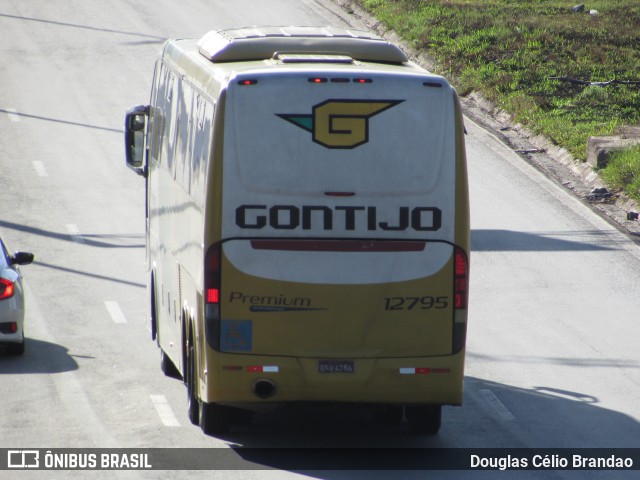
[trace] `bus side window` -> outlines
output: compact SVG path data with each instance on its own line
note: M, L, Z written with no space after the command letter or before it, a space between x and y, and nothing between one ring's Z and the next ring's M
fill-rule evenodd
M164 131L166 124L167 100L167 93L169 74L166 64L162 63L157 68L157 76L155 80L156 88L152 97L152 104L150 124L151 131L149 148L151 160L157 163L161 163L161 155L163 147Z
M191 191L196 200L199 205L203 205L204 201L204 191L206 180L206 168L209 158L212 129L213 106L203 97L198 94L197 103L197 109L194 142L191 170L192 170L191 176L192 184Z
M176 180L188 193L190 189L190 167L191 141L193 126L193 88L182 79L181 84L182 93L179 98L178 113L176 120L181 123L177 128L177 135L175 155L176 159Z
M176 170L176 147L177 135L179 127L179 101L181 92L180 86L180 82L176 80L175 76L171 74L168 88L167 109L167 126L165 130L166 139L163 143L166 147L166 167L171 175L175 180Z

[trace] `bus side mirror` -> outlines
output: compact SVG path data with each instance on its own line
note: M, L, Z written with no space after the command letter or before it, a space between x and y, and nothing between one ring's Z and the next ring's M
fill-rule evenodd
M149 117L150 105L137 105L127 111L125 119L125 146L126 162L127 166L138 174L146 177L147 173L146 157L145 132L148 117Z

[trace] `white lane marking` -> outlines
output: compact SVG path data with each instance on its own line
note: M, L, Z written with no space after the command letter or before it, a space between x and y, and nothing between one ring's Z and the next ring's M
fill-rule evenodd
M75 422L70 428L77 427L78 431L77 437L82 444L111 448L117 448L121 443L116 440L102 422L91 399L83 385L76 361L69 351L66 361L71 365L65 366L64 370L48 376L52 381L57 392L57 398L61 400L68 412L69 417L64 416L59 412L62 419L68 418ZM36 331L38 335L38 340L42 341L49 345L59 345L63 344L55 338L49 329L51 323L44 315L38 303L38 298L31 289L28 283L23 278L23 285L28 299L27 314L30 321L30 327L31 336ZM55 395L52 391L51 395Z
M104 301L105 305L114 322L118 324L126 324L127 320L121 309L116 301Z
M503 420L515 420L515 417L507 408L497 397L491 390L487 389L478 390L485 399L494 409Z
M77 242L78 243L84 243L84 239L80 233L79 229L77 225L71 224L67 224L66 226L67 230L71 237L73 241Z
M17 110L11 108L7 108L6 111L10 121L15 122L20 122L20 117L17 113Z
M163 395L150 395L151 399L158 414L162 422L165 426L172 427L177 427L181 426L178 420L175 416L168 402L167 398Z
M48 173L43 162L41 161L32 161L34 169L39 176L42 177L47 177Z

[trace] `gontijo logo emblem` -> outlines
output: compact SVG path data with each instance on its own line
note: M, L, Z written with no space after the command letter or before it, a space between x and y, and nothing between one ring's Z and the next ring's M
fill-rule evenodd
M404 101L405 100L328 100L314 106L311 114L275 114L285 120L311 133L313 141L328 148L349 149L359 146L368 142L369 138L369 119L374 116Z

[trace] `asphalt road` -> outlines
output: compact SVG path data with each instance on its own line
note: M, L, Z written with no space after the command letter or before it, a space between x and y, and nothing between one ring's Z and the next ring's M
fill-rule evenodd
M28 293L27 350L23 358L0 357L0 448L287 447L453 447L592 448L640 446L640 327L639 316L640 252L638 246L553 182L548 180L489 134L467 120L472 212L471 294L464 407L444 409L442 432L435 438L414 436L401 427L380 427L358 412L343 409L297 410L259 416L256 424L221 438L206 437L186 416L186 392L181 381L165 377L159 370L159 352L149 336L144 264L144 182L125 167L122 128L124 112L131 105L147 102L155 57L166 37L200 37L208 30L257 24L345 25L325 0L198 0L138 2L129 0L80 1L0 0L0 233L11 249L35 252L37 262L24 268ZM232 452L225 459L247 461L250 467L274 469L195 472L193 478L279 478L301 475L330 480L348 478L427 478L425 472L304 471L264 458ZM0 471L0 478L184 478L185 472L160 471L148 472L14 472ZM509 472L509 478L610 478L610 472ZM493 478L493 472L429 472L429 478ZM616 473L616 478L637 478L637 472Z

